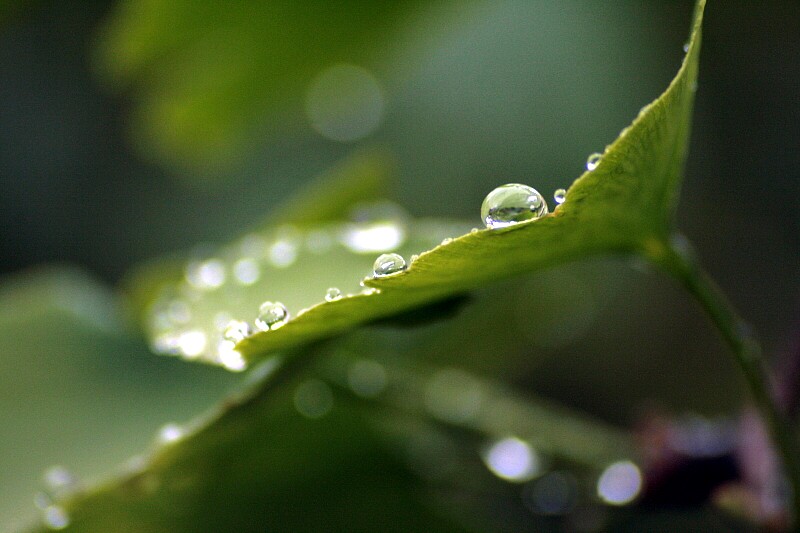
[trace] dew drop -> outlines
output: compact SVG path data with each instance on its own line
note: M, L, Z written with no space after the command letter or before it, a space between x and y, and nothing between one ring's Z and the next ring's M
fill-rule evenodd
M226 274L224 264L218 259L210 259L206 261L190 263L186 271L186 279L190 285L198 289L211 290L221 287L225 282Z
M404 271L407 267L406 262L401 255L395 253L381 254L376 260L373 266L374 277L384 277Z
M239 372L243 371L247 368L247 364L240 352L235 349L235 344L230 341L221 341L218 347L217 361L225 368L230 371Z
M325 300L329 302L337 300L342 298L342 294L341 290L335 287L330 287L332 288L327 289L325 296Z
M603 154L597 153L593 153L587 158L586 167L588 171L592 171L596 169L599 164Z
M479 229L477 228L472 228L470 231L471 235L472 234L478 233Z
M176 424L172 423L168 423L161 427L158 432L158 441L163 444L173 443L181 439L184 434L184 430Z
M69 516L64 508L56 505L50 505L43 510L43 521L47 527L53 530L62 530L69 526L70 522Z
M412 263L418 260L419 259L419 255L418 254L414 254L410 256L410 263Z
M236 343L240 342L251 334L250 326L247 322L236 320L231 320L224 329L223 334L223 339Z
M688 53L689 49L690 46L688 42L683 44L683 51L686 53Z
M192 330L180 333L176 339L177 349L180 354L187 358L194 358L199 356L205 351L207 344L207 338L205 333L199 330Z
M452 238L449 237L442 240L441 243L442 246L445 246L453 242L453 238Z
M554 199L557 204L562 204L565 200L566 194L566 190L562 188L561 189L557 189L554 193Z
M481 216L487 228L494 229L504 228L524 222L536 220L548 213L548 206L540 193L531 187L520 184L508 184L496 188L486 196L481 207Z
M297 247L293 242L287 239L279 239L269 247L268 256L270 263L277 268L285 268L293 264L296 260L298 252Z
M75 489L78 484L77 477L71 472L62 466L53 466L45 471L43 478L47 489L50 493L56 495L65 493Z
M286 307L281 302L271 302L267 301L260 306L258 316L255 321L257 328L264 331L277 329L285 324L289 318L289 313Z

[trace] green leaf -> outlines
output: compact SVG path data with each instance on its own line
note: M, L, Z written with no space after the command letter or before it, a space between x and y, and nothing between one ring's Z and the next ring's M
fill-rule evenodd
M498 279L533 271L594 255L626 253L649 255L661 253L670 233L687 148L697 75L704 1L700 0L697 5L687 53L677 74L665 92L641 111L639 115L604 152L597 167L579 177L567 191L566 201L549 215L506 231L484 230L468 234L420 255L405 272L388 277L366 280L365 284L380 291L315 305L280 329L258 333L239 343L236 347L248 361L254 361L269 353L337 334L350 328L413 308L437 299L473 289Z

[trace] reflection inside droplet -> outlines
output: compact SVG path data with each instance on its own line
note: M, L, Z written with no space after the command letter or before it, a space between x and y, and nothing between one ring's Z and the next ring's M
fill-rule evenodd
M363 138L375 130L382 120L384 112L384 96L378 81L369 71L355 65L339 64L322 71L310 84L306 97L305 107L308 118L313 128L323 136L336 141L348 142Z
M483 457L486 466L497 476L508 481L519 482L526 481L536 476L540 469L540 462L537 454L526 442L514 437L509 437L501 440L493 444L485 453Z
M606 503L613 505L624 505L631 502L637 497L641 490L643 481L641 472L637 466L630 461L621 461L612 464L605 469L598 480L597 489L598 496Z

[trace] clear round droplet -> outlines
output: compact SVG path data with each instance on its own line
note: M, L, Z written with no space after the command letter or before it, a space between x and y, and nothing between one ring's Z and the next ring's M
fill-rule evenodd
M337 300L342 298L342 294L341 290L335 287L330 287L332 288L327 289L325 296L325 300L329 302Z
M506 184L495 189L487 195L481 207L481 216L487 228L494 229L504 228L524 222L536 220L549 212L547 204L541 194L531 187L520 184Z
M562 188L561 189L557 189L554 193L554 199L557 204L562 204L565 200L566 194L566 190Z
M262 304L259 309L259 314L255 321L256 326L263 331L276 329L284 325L289 320L289 313L286 307L281 302L271 302L267 301Z
M603 155L599 153L593 153L587 158L586 167L588 171L592 171L596 169Z
M251 330L249 325L247 322L236 320L231 320L224 329L223 334L223 338L234 343L240 342L251 334Z
M406 262L402 256L395 253L381 254L376 260L373 267L374 277L384 277L404 271L407 267Z

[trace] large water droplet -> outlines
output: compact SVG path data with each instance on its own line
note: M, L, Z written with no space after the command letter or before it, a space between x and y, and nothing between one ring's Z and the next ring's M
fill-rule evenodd
M562 204L565 200L566 194L566 190L562 188L561 189L557 189L554 193L554 199L557 204Z
M597 153L593 153L587 158L586 167L588 171L592 171L596 169L599 164L603 154Z
M342 298L342 294L341 290L335 287L330 287L332 288L327 289L325 296L325 300L329 302L337 300Z
M487 228L496 229L508 227L520 223L538 219L548 213L548 206L540 193L531 187L520 184L506 184L495 189L486 196L481 207L481 216Z
M375 261L373 268L374 277L384 277L404 271L406 268L406 262L401 255L395 253L381 254Z
M243 321L233 320L228 323L223 332L223 338L228 341L235 343L239 342L250 335L251 331L248 323Z
M259 314L255 321L256 326L262 331L273 330L282 326L289 320L289 313L286 307L281 302L271 302L267 301L262 304L259 309Z

